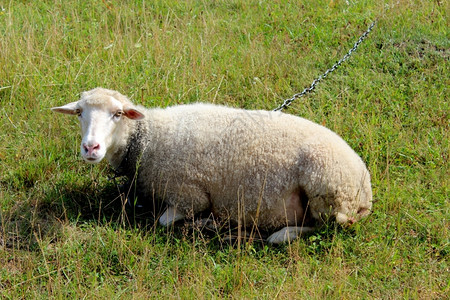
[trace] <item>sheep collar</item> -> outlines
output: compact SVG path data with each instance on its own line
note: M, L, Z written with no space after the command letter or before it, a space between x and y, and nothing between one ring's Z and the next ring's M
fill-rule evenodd
M114 178L123 176L132 177L135 173L138 160L141 155L143 151L143 147L142 134L144 130L144 126L142 122L138 121L136 127L134 131L130 136L127 142L126 147L123 151L122 159L117 168L113 169L115 174Z

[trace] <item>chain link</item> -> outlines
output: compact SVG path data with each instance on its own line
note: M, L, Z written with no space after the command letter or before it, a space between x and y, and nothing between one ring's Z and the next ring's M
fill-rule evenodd
M305 88L302 92L295 94L290 98L286 99L283 104L282 104L273 111L280 111L284 109L289 107L293 101L313 91L318 83L323 79L327 77L328 75L334 71L353 54L354 51L356 51L360 44L365 40L368 35L372 30L376 23L376 20L371 23L366 31L360 36L358 40L348 52L338 61L330 68L321 75L315 79L313 81L309 87Z

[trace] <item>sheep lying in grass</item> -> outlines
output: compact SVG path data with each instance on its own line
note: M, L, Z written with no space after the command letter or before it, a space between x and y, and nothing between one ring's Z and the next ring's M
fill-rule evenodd
M223 218L234 224L253 226L275 232L266 240L270 243L279 243L291 240L312 228L304 226L310 219L321 221L332 216L339 224L350 224L371 212L372 196L369 173L360 157L338 136L328 129L305 119L280 112L264 111L251 111L207 104L180 105L161 109L147 109L134 105L123 95L118 92L100 88L81 93L81 100L51 109L56 112L78 115L82 131L81 154L87 162L98 163L105 157L115 169L137 180L138 189L148 196L155 195L166 202L168 207L158 221L166 227L176 221L209 209L215 217Z

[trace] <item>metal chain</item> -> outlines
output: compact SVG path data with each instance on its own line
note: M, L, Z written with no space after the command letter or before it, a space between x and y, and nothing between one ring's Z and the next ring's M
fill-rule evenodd
M295 94L290 98L286 99L283 104L282 104L273 111L281 111L281 110L289 107L293 101L313 91L318 83L323 79L327 77L331 73L337 69L341 64L347 60L365 39L372 30L375 25L377 20L374 20L370 25L366 31L360 36L358 40L350 50L338 61L330 68L321 75L314 80L309 87L305 88L302 92Z

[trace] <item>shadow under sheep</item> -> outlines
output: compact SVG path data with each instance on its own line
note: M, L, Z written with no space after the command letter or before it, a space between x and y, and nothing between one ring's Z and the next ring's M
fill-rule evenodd
M163 235L173 236L178 239L194 237L220 247L228 245L234 246L248 242L262 246L270 233L254 228L240 228L235 224L230 224L225 220L215 220L211 213L207 211L193 218L179 221L167 230L158 225L158 220L165 209L162 200L154 199L150 201L142 197L134 185L123 177L109 180L105 183L92 182L81 184L73 184L63 183L55 185L53 189L48 191L45 199L38 201L26 201L19 203L7 213L2 215L0 226L0 247L15 248L30 250L36 250L40 240L56 241L62 229L63 224L69 222L84 223L95 223L105 225L120 226L146 231L159 232ZM336 231L336 226L327 224L318 228L317 234L326 239L331 238ZM306 237L312 235L307 233Z
M40 241L45 240L52 242L57 240L62 230L63 225L69 223L83 223L112 224L129 228L141 228L145 230L155 225L155 212L158 213L163 208L141 204L133 206L129 203L137 203L139 198L138 194L133 192L129 185L124 184L116 180L110 180L106 184L94 182L80 184L67 182L55 184L52 189L45 192L46 196L35 201L32 195L26 200L17 202L9 209L0 215L0 247L28 250L36 250Z

